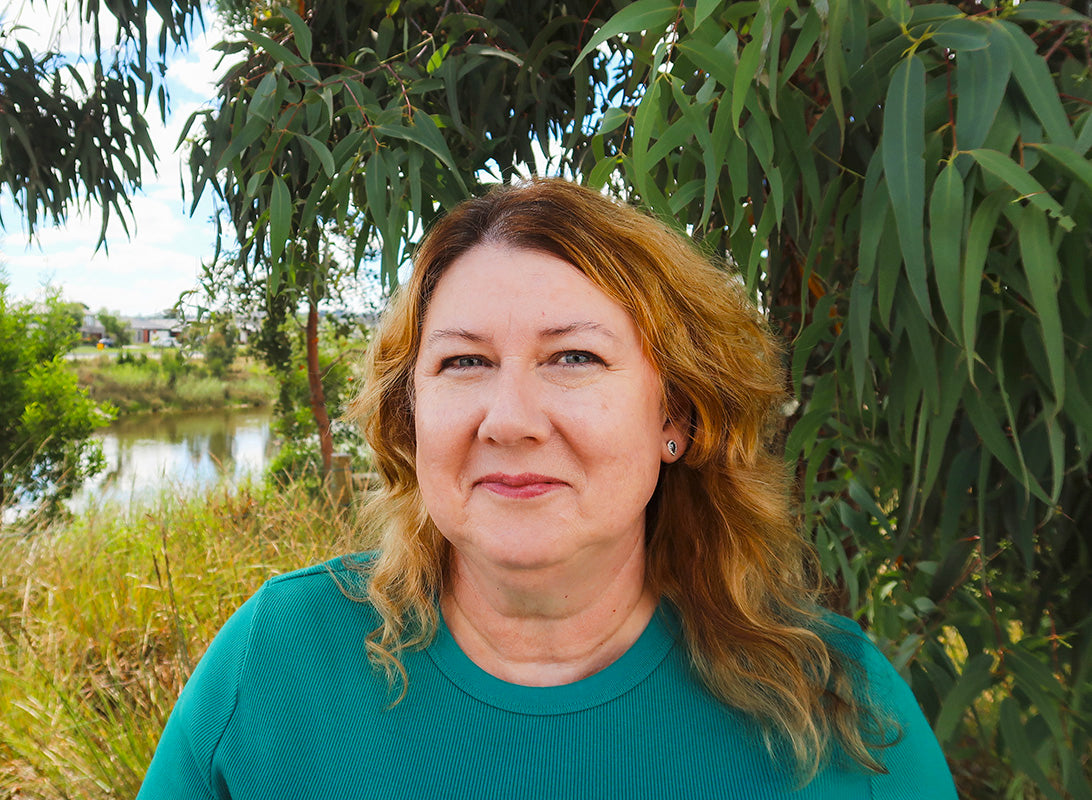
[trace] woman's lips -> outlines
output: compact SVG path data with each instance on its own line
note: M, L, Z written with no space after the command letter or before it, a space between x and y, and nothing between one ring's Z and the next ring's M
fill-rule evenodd
M514 474L495 473L481 477L475 484L499 496L518 499L526 499L543 495L566 485L564 481L548 476L530 473Z

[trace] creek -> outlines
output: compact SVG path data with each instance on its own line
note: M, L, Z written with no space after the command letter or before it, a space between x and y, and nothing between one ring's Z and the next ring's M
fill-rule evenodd
M268 407L197 412L145 415L122 420L95 434L102 444L107 465L105 470L87 482L67 504L74 512L109 503L132 505L153 501L166 492L177 495L198 493L222 482L234 485L248 476L259 477L276 453L271 430L272 412Z

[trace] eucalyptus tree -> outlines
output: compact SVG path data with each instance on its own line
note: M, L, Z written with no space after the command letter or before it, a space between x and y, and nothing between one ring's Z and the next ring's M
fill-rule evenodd
M786 452L803 488L802 522L812 534L844 609L862 616L905 668L947 751L968 765L958 776L969 796L995 796L1031 783L1046 797L1090 797L1092 620L1092 485L1092 293L1087 276L1092 234L1092 21L1067 7L1046 2L930 4L836 0L821 4L639 1L612 17L583 48L584 58L604 41L624 40L625 78L613 84L584 169L591 184L618 186L685 229L735 268L787 340L791 390L798 403L785 420Z

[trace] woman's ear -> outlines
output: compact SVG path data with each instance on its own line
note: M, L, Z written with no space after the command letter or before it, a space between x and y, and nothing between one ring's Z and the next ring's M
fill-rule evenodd
M676 386L670 385L666 388L664 404L662 408L663 424L661 437L662 445L661 458L663 463L670 464L681 460L688 450L694 428L694 406L685 393Z
M662 453L661 458L664 463L671 464L682 459L689 444L688 438L681 427L674 422L672 418L666 417L663 427L662 436Z

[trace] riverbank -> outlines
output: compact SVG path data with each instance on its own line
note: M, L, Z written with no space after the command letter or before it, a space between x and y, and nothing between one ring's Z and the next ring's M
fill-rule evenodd
M65 524L30 536L0 538L0 798L134 797L167 716L194 664L226 618L270 576L324 560L351 548L352 522L296 485L271 490L247 484L181 499L164 495L157 505L133 510L94 510Z
M200 359L187 358L175 351L164 352L157 358L144 353L131 354L123 351L116 355L110 353L72 361L72 367L78 377L79 382L96 402L109 403L118 409L119 416L168 411L206 410L234 407L271 405L277 397L277 383L261 365L249 359L236 359L236 365L221 377L212 375Z

